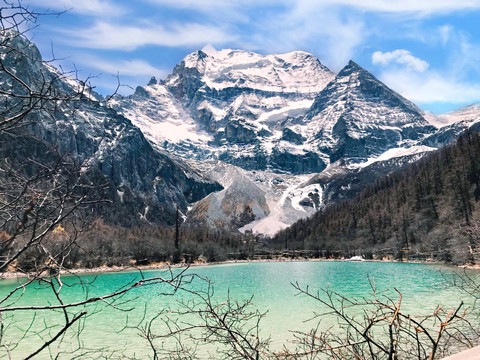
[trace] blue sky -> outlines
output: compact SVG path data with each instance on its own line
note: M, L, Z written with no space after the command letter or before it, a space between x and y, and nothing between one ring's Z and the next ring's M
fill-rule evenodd
M225 48L245 49L265 54L302 50L312 53L336 73L352 59L370 71L389 86L424 109L439 113L449 111L480 100L480 0L223 0L28 0L23 3L36 10L68 11L60 16L44 16L29 34L47 60L54 56L65 70L77 69L81 78L94 75L92 82L100 93L109 94L118 83L114 75L119 72L121 83L133 87L146 84L152 75L162 79L189 53L210 44L218 49ZM125 86L120 92L127 94L133 90Z

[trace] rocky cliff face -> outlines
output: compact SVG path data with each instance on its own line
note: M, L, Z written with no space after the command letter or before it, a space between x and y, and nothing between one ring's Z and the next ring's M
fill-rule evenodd
M221 161L206 161L197 164L200 171L221 184L225 190L211 194L193 205L187 216L186 226L193 226L201 224L207 224L214 228L218 228L230 231L249 231L271 235L302 217L312 215L320 207L322 194L321 187L317 184L304 184L312 175L298 175L280 174L267 171L257 171L245 170Z
M196 203L188 215L187 225L192 225L207 224L215 228L230 231L235 231L245 225L262 218L266 217L270 212L266 198L266 192L256 185L253 181L236 169L227 167L225 170L234 172L228 176L228 181L224 183L225 189L219 192L213 193Z
M42 95L38 105L34 107L22 117L21 137L32 141L24 141L22 151L3 153L4 157L18 157L15 162L22 163L21 157L30 152L37 153L38 144L47 149L55 149L61 154L68 154L84 166L86 175L95 176L99 181L108 182L107 200L111 200L113 205L99 207L99 216L103 216L106 220L124 225L132 225L142 221L158 224L173 224L177 206L185 212L188 203L197 201L214 191L222 189L218 183L205 179L198 173L190 169L180 160L173 160L167 155L153 148L150 142L146 140L142 132L127 119L101 101L99 95L87 92L78 95L78 88L82 86L63 76L55 69L43 62L36 47L18 34L4 34L3 43L7 42L9 51L1 54L8 68L0 73L0 85L2 90L9 91L15 86L14 92L22 94L26 88L22 83L33 89L38 89L38 94L33 97ZM40 163L44 162L48 164L49 158L39 153L35 159ZM14 140L17 133L3 133L4 141L11 135ZM4 103L11 100L11 96L4 95ZM18 110L10 107L9 111L14 112ZM15 74L16 81L10 74Z
M163 147L185 157L201 159L218 159L250 170L268 170L293 173L309 173L322 170L326 164L316 153L301 148L298 138L283 136L283 123L289 118L302 116L311 105L314 97L334 76L320 61L308 53L300 52L265 56L240 50L210 50L208 54L203 51L197 51L187 56L164 81L139 88L132 97L121 99L115 104L115 108L126 115L145 132L154 143L162 142ZM163 125L171 128L175 122L180 131L172 131L185 136L173 136ZM161 114L162 109L174 115ZM157 114L152 116L152 108ZM183 122L177 122L182 117Z

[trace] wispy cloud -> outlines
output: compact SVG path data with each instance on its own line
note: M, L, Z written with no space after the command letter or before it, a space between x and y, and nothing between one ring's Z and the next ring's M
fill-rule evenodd
M465 36L460 36L458 43L455 49L452 53L450 57L451 70L459 76L467 76L473 73L478 76L480 73L480 44L472 42Z
M376 65L381 65L386 66L392 63L396 63L406 65L408 69L419 72L424 72L429 66L428 62L421 59L412 55L410 51L403 49L398 49L391 52L387 52L377 51L373 53L372 58L372 63Z
M178 24L173 25L168 28L158 24L144 23L146 24L136 26L119 24L100 21L87 29L66 29L60 30L61 34L69 36L63 41L75 41L78 47L97 49L133 50L146 45L170 46L175 47L192 46L203 45L210 42L215 43L220 43L230 41L233 37L220 28L196 23Z
M450 76L446 76L435 71L428 71L421 75L416 72L401 70L389 70L380 74L379 78L407 98L419 104L440 103L464 104L480 100L480 85L463 81Z
M146 61L141 59L123 60L108 60L100 57L87 54L83 54L77 57L80 61L77 66L90 68L106 74L112 74L114 75L118 73L121 76L139 76L139 75L164 77L170 72L165 69L161 69L152 65Z
M447 24L447 25L440 26L438 29L438 33L439 33L442 45L444 46L447 44L451 37L451 35L454 29L453 26Z
M46 4L45 0L29 0L29 5L41 8L46 8L55 11L65 11L65 10L76 13L92 16L100 15L103 17L114 17L122 15L126 13L126 9L116 4L109 0L59 0L51 1Z
M145 2L158 5L182 8L196 9L205 12L214 11L220 9L245 7L252 6L268 6L289 5L293 7L307 7L324 8L334 6L346 6L358 8L364 11L394 13L415 13L423 15L480 8L480 3L476 0L438 0L434 1L428 0L405 0L401 1L381 0L325 0L321 1L301 0L233 0L227 1L205 0L142 0Z
M260 6L276 6L283 3L294 3L297 1L275 0L232 0L228 1L208 0L139 0L145 3L149 3L155 5L166 6L178 8L182 8L195 9L201 11L208 12L221 9L232 8L259 7Z

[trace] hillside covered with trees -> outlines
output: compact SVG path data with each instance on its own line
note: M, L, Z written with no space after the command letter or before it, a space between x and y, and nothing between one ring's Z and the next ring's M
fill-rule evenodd
M342 256L363 255L368 258L382 258L386 256L398 258L423 259L429 258L457 263L473 262L476 254L480 238L480 134L471 132L467 132L455 143L425 157L401 171L397 171L379 179L364 189L353 199L340 201L315 214L312 218L299 221L289 228L276 235L272 240L274 244L292 249L312 250L320 256Z

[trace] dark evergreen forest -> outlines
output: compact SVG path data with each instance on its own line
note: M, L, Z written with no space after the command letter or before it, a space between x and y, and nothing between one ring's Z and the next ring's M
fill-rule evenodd
M338 202L315 214L312 218L299 221L289 228L276 235L272 241L279 248L313 250L318 256L335 257L342 256L363 255L367 258L380 258L387 257L400 259L404 258L424 260L430 258L449 262L462 263L474 261L480 238L480 134L471 132L467 132L452 145L430 154L401 171L395 172L378 179L372 184L364 188L355 198Z

